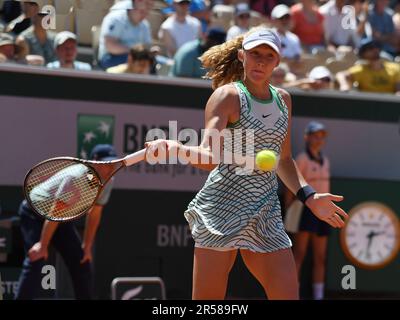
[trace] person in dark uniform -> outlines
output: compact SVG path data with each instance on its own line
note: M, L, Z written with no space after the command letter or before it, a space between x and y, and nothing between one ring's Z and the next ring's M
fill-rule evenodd
M28 300L35 299L40 289L43 275L41 270L46 263L48 255L48 248L50 244L60 253L68 269L71 276L76 300L87 300L92 299L92 248L97 230L100 222L103 208L108 202L111 192L113 181L111 180L106 186L90 211L86 216L86 224L82 241L73 222L62 223L45 220L34 212L30 207L26 200L22 201L19 210L21 230L26 254L23 264L22 271L19 280L19 286L15 299L20 300ZM114 149L111 145L105 144L94 146L89 159L106 161L116 159L116 153Z

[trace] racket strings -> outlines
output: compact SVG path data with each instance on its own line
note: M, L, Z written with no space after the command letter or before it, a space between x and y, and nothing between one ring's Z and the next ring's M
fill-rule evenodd
M52 220L62 221L71 219L80 215L88 210L92 205L97 195L100 183L96 174L91 168L83 164L68 160L53 160L44 163L32 170L26 181L26 190L31 204L38 213Z

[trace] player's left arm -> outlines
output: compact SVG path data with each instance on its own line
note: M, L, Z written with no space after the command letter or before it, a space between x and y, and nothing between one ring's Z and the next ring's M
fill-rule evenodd
M286 91L282 89L278 89L288 109L289 116L288 129L286 137L282 145L279 164L277 171L279 177L293 194L297 194L300 189L308 185L293 159L291 151L291 120L292 106L290 94ZM347 219L347 213L331 201L342 201L344 197L328 193L323 194L317 193L307 199L306 204L317 217L334 227L344 227L344 222L340 217L340 215Z

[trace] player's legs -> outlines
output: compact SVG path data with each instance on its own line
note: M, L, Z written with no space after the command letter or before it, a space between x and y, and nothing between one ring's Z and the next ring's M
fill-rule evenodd
M316 234L312 234L311 239L312 246L313 250L313 285L314 299L318 300L323 299L324 295L325 269L326 265L326 259L328 236L319 236Z
M195 247L194 252L193 281L192 300L221 300L225 298L227 286L228 277L236 258L237 250L219 251L211 249L199 248Z
M291 249L284 249L269 253L257 253L247 250L241 250L242 259L249 270L264 288L266 294L270 300L295 300L299 299L298 281L295 263Z
M82 264L80 262L83 257L83 251L81 247L81 241L77 231L73 224L73 223L60 224L60 225L53 237L53 245L62 257L70 273L73 284L76 300L87 300L92 299L92 276L91 263L89 262Z
M307 252L308 245L311 237L311 233L310 232L302 231L298 231L294 236L293 249L293 253L297 269L297 273L300 280L301 271L301 267Z

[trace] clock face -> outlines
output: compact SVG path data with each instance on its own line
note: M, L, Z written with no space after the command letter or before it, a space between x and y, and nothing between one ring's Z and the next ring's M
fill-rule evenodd
M400 240L398 219L394 212L383 204L372 202L367 202L354 207L349 213L349 218L345 226L341 232L341 241L342 247L347 257L357 266L368 269L374 269L381 268L389 263L395 258L398 253Z

